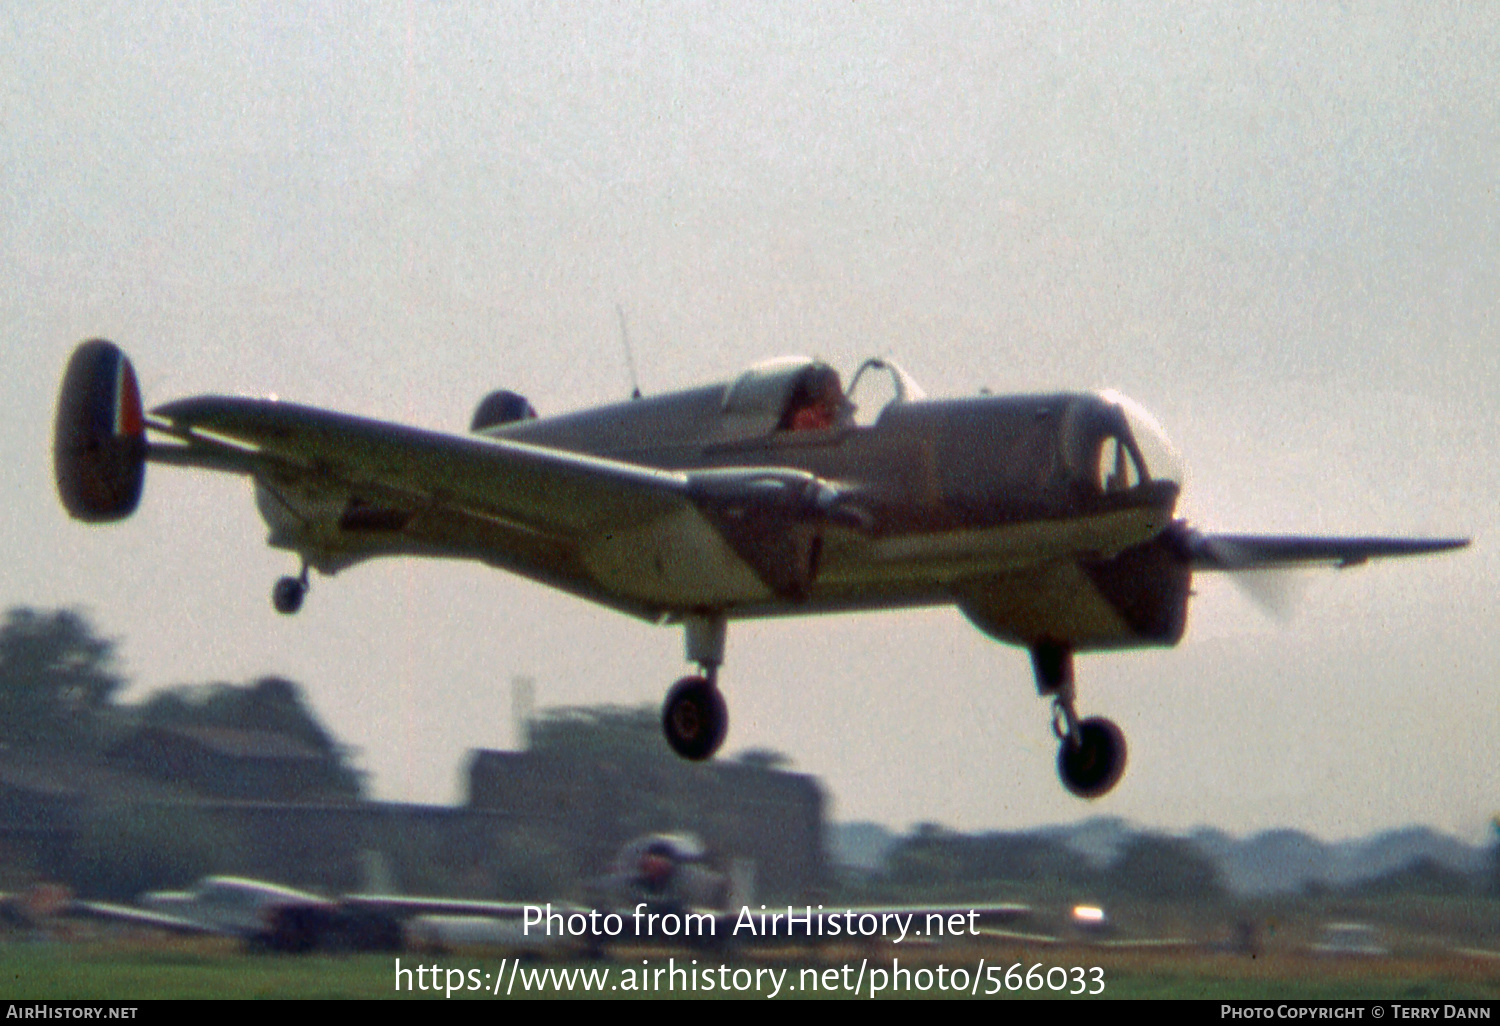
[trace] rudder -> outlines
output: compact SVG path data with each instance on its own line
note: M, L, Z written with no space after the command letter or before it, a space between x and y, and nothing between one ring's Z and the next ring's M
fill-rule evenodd
M80 343L66 368L58 401L54 440L54 465L59 497L71 516L84 522L107 522L126 518L136 509L143 488L146 450L144 414L138 383L130 361L119 347L101 338Z

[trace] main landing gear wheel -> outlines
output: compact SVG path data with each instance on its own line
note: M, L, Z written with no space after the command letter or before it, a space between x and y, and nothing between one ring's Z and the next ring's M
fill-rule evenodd
M668 743L680 757L694 761L707 760L719 749L727 733L728 719L727 706L721 693L712 681L703 677L684 677L669 690L663 706L663 729Z
M1074 735L1062 737L1058 758L1058 771L1066 788L1076 796L1087 799L1097 798L1108 792L1117 784L1124 772L1126 761L1126 746L1123 732L1111 721L1104 718L1090 718L1077 722Z
M309 588L305 569L301 577L284 576L277 581L272 590L272 603L277 612L286 615L294 614L299 611Z

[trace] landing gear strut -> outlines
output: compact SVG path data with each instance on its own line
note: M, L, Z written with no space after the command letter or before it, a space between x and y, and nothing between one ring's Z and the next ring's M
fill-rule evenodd
M1071 649L1061 645L1042 642L1030 650L1039 693L1053 699L1053 730L1059 740L1058 770L1064 786L1076 796L1089 799L1100 797L1115 786L1123 774L1126 761L1125 739L1119 728L1108 719L1097 717L1079 720L1076 714L1072 654Z
M294 614L300 610L309 586L308 567L304 564L299 577L283 576L277 581L272 590L272 603L277 612L286 615Z
M718 750L727 734L728 720L727 706L716 682L718 666L722 664L725 639L725 623L721 615L695 615L685 619L687 658L699 665L702 675L684 677L669 690L663 706L663 730L669 744L680 757L693 761L707 760Z

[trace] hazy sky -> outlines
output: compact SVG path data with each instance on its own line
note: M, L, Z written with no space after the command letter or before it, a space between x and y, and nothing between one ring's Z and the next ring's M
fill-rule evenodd
M484 391L503 386L525 393L544 415L622 398L630 389L613 308L624 306L647 393L713 380L783 352L818 354L848 372L866 354L894 355L935 396L1018 389L1117 387L1154 411L1187 462L1186 514L1210 530L1472 534L1475 547L1456 555L1310 575L1295 619L1270 620L1223 579L1201 578L1180 647L1079 659L1080 711L1117 720L1131 743L1125 780L1100 802L1076 802L1057 783L1047 705L1036 697L1025 652L989 641L952 609L734 624L722 679L732 710L727 752L769 746L826 782L835 818L1007 829L1110 813L1163 829L1298 827L1334 838L1420 821L1477 841L1500 804L1500 609L1494 539L1500 514L1500 14L1492 5L622 4L161 6L132 3L0 7L0 336L4 343L0 605L82 606L120 646L135 698L158 686L281 674L296 679L387 798L449 801L467 748L511 744L509 679L533 676L539 705L657 702L685 666L680 630L649 626L480 566L428 561L377 561L316 582L299 617L274 614L268 588L296 559L268 549L244 479L151 467L141 511L124 524L91 528L67 520L51 486L50 430L60 370L79 338L113 337L134 357L148 404L198 393L266 394L459 432Z

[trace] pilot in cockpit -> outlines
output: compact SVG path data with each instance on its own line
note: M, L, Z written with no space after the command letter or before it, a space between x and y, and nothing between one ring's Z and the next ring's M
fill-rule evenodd
M797 382L778 428L787 431L821 430L836 426L848 418L854 407L845 399L838 373L829 366L809 367Z

